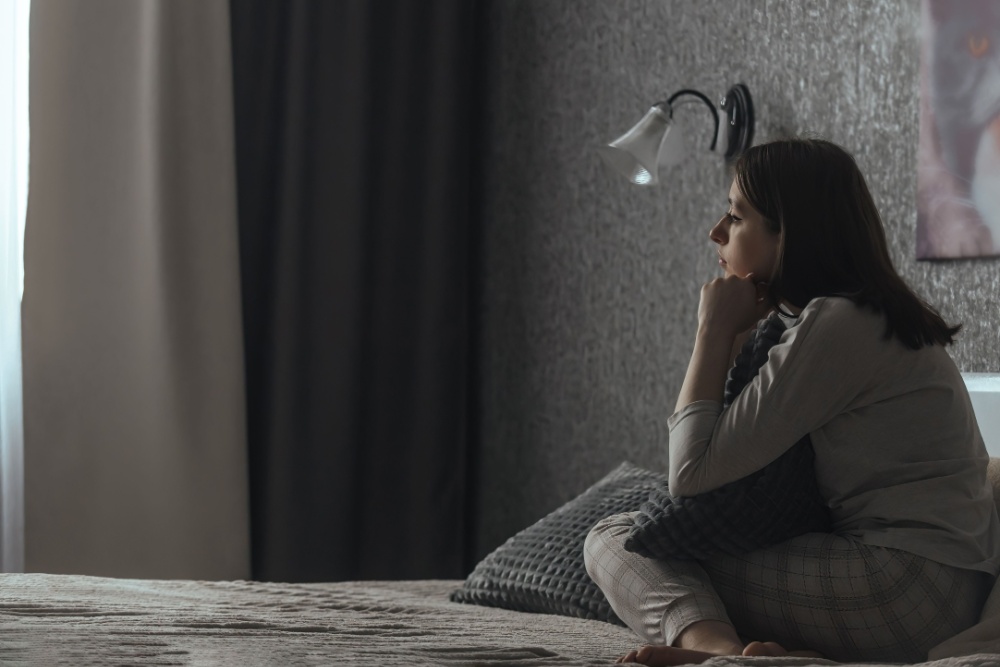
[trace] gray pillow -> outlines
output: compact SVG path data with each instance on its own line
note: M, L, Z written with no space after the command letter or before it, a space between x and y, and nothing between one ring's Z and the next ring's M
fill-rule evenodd
M583 560L583 547L587 534L598 521L612 515L635 510L648 498L655 487L666 483L666 475L645 470L624 462L582 494L509 539L480 562L459 589L450 596L453 601L527 612L545 613L600 620L623 625L611 609L605 597L586 572Z

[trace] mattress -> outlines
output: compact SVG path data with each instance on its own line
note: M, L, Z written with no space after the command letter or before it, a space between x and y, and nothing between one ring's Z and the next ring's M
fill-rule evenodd
M528 613L454 603L447 598L461 581L354 582L313 584L139 580L44 574L0 574L0 664L9 665L525 665L608 665L637 644L630 630L598 621ZM833 662L800 658L719 658L707 662L715 667L742 665L825 665ZM962 658L950 658L924 664L942 667L1000 665L1000 655L981 654Z

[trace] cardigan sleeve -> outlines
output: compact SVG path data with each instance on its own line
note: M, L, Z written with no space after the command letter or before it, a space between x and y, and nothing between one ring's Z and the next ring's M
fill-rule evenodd
M891 343L884 339L884 318L843 298L829 297L813 300L802 312L796 324L783 334L781 340L770 350L767 363L726 410L716 401L696 401L669 417L669 488L674 496L690 496L709 491L753 473L774 461L805 435L815 430L848 409L876 373L880 346Z

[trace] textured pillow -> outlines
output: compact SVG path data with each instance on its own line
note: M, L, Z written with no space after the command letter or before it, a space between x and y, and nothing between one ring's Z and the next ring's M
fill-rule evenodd
M819 493L813 465L814 455L810 438L807 434L787 452L764 468L746 477L709 492L690 497L671 497L666 482L657 486L642 505L625 543L625 549L650 558L700 560L714 555L743 553L779 543L806 532L829 532L830 526L829 513ZM779 341L785 328L780 318L775 314L761 322L742 347L728 376L725 388L724 407L728 406L759 371L766 361L770 348Z
M583 560L584 541L591 528L601 519L619 513L636 510L657 486L666 482L666 475L644 470L625 462L579 496L515 535L480 562L459 589L450 596L453 601L530 612L545 613L600 620L623 625L611 609L605 597L586 572Z

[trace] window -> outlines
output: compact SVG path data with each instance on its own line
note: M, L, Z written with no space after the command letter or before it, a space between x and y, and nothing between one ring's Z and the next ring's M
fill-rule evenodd
M23 517L23 430L20 305L23 292L23 245L27 200L28 174L28 56L29 0L4 0L0 5L0 571L15 572L24 570Z

